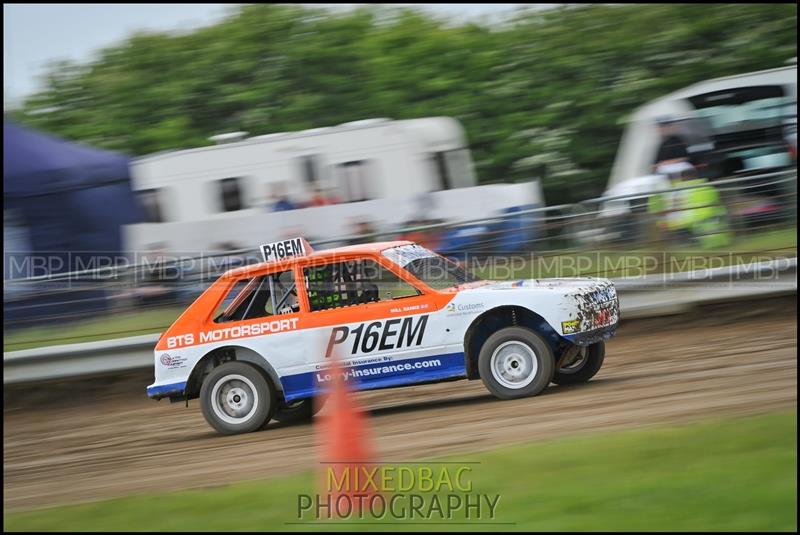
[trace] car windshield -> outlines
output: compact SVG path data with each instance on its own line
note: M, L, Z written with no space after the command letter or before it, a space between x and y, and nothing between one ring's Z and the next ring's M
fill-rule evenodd
M461 266L423 247L414 244L396 247L383 251L383 255L406 270L435 290L441 290L465 283L479 281L481 279L464 270Z

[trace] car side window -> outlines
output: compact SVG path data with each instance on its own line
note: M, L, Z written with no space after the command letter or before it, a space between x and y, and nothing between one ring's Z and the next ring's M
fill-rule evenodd
M419 295L420 291L375 261L370 259L348 261L332 263L303 269L311 312L316 311L397 299Z
M299 302L293 269L271 275L271 288L270 292L272 297L266 304L266 311L270 314L289 314L299 312Z
M267 275L248 280L244 286L229 303L222 313L215 318L215 323L246 320L281 314L299 312L299 303L293 271L288 270L281 272ZM231 293L239 288L238 282Z

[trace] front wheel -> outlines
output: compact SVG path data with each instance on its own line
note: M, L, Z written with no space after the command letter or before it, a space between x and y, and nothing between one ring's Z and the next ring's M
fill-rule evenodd
M568 365L560 368L556 370L552 381L557 384L564 385L583 383L588 381L597 374L603 364L605 352L605 343L601 341L589 346L584 346L580 348L577 357Z
M233 434L246 433L258 430L271 418L276 406L276 397L274 389L271 384L257 368L245 362L232 361L223 364L211 371L202 384L200 395L202 413L207 421L214 429L223 434Z
M486 388L496 397L503 399L512 399L537 395L552 381L554 370L554 357L551 349L544 339L532 330L520 327L506 327L492 334L482 346L478 360L479 373Z

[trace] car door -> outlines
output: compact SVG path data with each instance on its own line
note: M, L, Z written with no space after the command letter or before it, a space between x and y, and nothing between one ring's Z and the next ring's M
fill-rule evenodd
M296 280L297 270L285 268L238 281L243 289L223 302L220 310L214 314L212 334L219 334L210 338L222 344L233 344L251 350L266 361L279 377L308 365L308 355L302 322L303 317Z
M309 322L317 326L318 368L323 370L329 367L332 358L339 358L345 370L346 377L360 388L369 388L416 383L436 374L432 358L443 345L442 333L429 328L431 315L436 312L435 300L423 290L404 280L374 258L366 256L307 266L303 270L303 278L307 301ZM321 382L329 381L329 377L323 372L317 379Z

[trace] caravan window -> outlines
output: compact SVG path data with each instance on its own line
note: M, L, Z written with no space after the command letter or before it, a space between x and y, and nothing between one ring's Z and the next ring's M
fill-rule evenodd
M431 158L437 189L444 190L470 186L470 162L468 149L457 149L432 153Z
M469 187L473 185L470 154L468 149L462 148L445 152L445 158L450 180L450 184L451 188Z
M341 163L337 165L337 172L341 189L346 202L358 202L373 199L377 197L377 193L374 189L374 176L370 176L368 171L371 167L366 160Z
M317 157L313 155L309 155L307 156L303 156L299 158L299 162L301 174L304 183L312 190L318 186L319 182Z
M153 188L138 191L136 194L143 212L144 222L151 223L160 223L164 221L161 205L161 189Z
M242 201L240 182L240 178L227 178L219 181L219 188L222 207L222 211L226 212L237 211L244 208Z
M437 190L446 190L450 189L450 179L445 158L445 152L437 152L432 154L435 175L437 182Z

